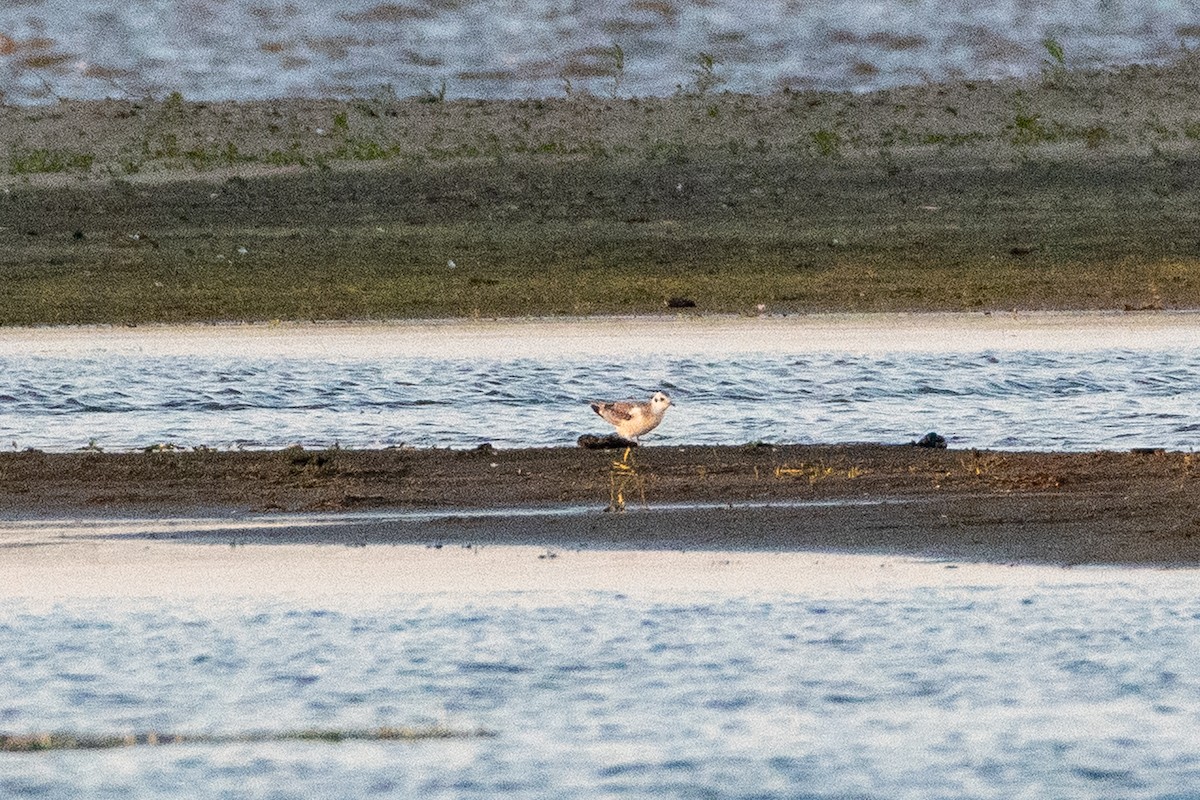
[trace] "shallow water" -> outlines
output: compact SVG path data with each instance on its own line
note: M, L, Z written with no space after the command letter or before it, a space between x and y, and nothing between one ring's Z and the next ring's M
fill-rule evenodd
M56 97L141 97L179 91L191 99L247 99L312 95L439 94L454 97L546 97L587 90L599 95L660 95L696 88L711 78L700 62L702 52L714 58L715 89L762 92L784 88L865 89L958 77L982 78L1036 73L1050 57L1040 42L1049 36L1061 42L1070 65L1082 67L1160 61L1178 54L1181 44L1194 46L1200 33L1200 13L1190 0L1135 3L1107 0L979 3L966 0L830 0L825 3L645 0L595 4L566 0L455 2L448 0L344 0L336 5L312 0L192 0L180 3L123 3L101 0L82 5L66 0L0 4L0 83L9 102L51 101ZM623 49L621 69L612 53L615 43Z
M623 320L570 323L516 323L276 328L269 327L0 332L0 441L7 447L65 451L90 445L119 451L166 443L182 447L236 448L433 446L466 448L488 441L499 447L571 445L580 434L606 432L587 402L668 391L678 404L646 443L737 444L748 442L908 442L934 429L956 447L1082 450L1152 447L1192 450L1200 440L1200 416L1192 399L1200 393L1200 317L1180 314L1147 321L1111 316L1049 316L1006 320L963 315L876 319L847 317L786 320Z
M0 754L0 794L6 797L220 798L381 797L627 797L1150 798L1190 796L1200 777L1194 732L1200 720L1199 608L1191 572L1129 572L1124 579L1097 581L1084 569L1071 583L896 588L865 599L799 591L738 594L694 591L661 598L646 592L498 593L459 597L399 593L350 604L233 600L197 602L69 601L47 609L8 601L0 612L0 730L121 733L132 730L215 733L439 723L493 729L496 738L459 741L183 745L96 752Z

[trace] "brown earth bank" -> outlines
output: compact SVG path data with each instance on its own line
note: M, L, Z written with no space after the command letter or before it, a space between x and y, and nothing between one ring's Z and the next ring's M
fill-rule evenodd
M700 312L769 313L902 310L1200 308L1200 58L1191 56L1171 65L1082 73L1053 70L1026 81L958 81L866 93L686 94L663 98L556 98L496 101L377 98L197 103L180 98L61 103L39 108L0 107L0 325L295 319L363 319L661 312L675 298Z
M567 448L504 450L287 450L266 452L0 453L0 514L9 519L215 516L230 520L226 529L168 534L202 541L461 544L465 546L512 543L565 547L810 550L900 553L978 561L1200 565L1200 495L1194 454L1164 451L1055 453L937 450L905 445L835 445L642 447L628 454ZM282 528L246 528L243 523L267 513L285 517ZM603 513L622 487L626 512ZM347 516L348 511L380 513Z

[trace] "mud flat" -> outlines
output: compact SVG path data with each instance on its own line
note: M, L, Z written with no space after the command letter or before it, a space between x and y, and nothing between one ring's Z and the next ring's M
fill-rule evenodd
M1200 212L1200 59L1189 55L1168 66L1093 72L1050 71L1034 80L932 84L868 93L683 94L664 98L425 102L429 98L195 103L179 98L60 103L40 108L0 107L0 324L113 323L620 314L670 311L749 314L823 311L1200 308L1200 246L1195 233Z
M412 544L473 547L506 544L541 547L655 550L814 551L884 553L1005 563L1200 565L1200 495L1194 454L1162 451L1075 454L944 450L884 445L645 447L631 452L633 472L613 468L623 454L566 448L514 450L422 450L124 453L7 453L0 456L0 502L17 545L22 527L62 523L77 532L100 522L133 518L146 523L124 535L230 543ZM625 513L607 513L615 488L622 488ZM154 523L187 517L207 519L205 523Z

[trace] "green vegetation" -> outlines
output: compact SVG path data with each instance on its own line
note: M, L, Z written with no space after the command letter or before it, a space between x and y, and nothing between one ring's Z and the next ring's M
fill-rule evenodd
M1042 41L1042 45L1051 59L1050 63L1056 68L1065 69L1066 65L1064 51L1060 43L1052 37L1048 37Z
M13 175L26 175L44 173L89 172L96 158L93 154L61 149L36 148L32 149L13 149L9 155L9 172Z
M277 166L286 166L290 165L307 166L312 160L310 156L306 155L298 142L294 142L287 150L273 150L265 154L263 160L265 163Z
M1017 146L1024 146L1056 141L1056 135L1046 128L1039 116L1017 113L1014 119L1013 127L1015 131L1012 138L1012 143Z
M184 98L181 92L173 90L163 102L162 107L164 112L182 113L186 110L186 106Z
M336 167L338 162L380 161L395 158L452 162L485 159L496 163L515 156L537 155L551 161L572 155L590 159L641 155L648 160L686 163L716 149L756 152L790 150L820 158L858 159L878 157L882 149L924 147L938 150L1016 149L1015 158L1024 158L1031 146L1084 142L1089 148L1115 144L1186 144L1200 140L1200 104L1160 110L1102 102L1090 93L1009 89L973 83L882 92L864 96L808 92L759 97L716 92L721 80L714 55L698 54L691 85L671 98L622 98L626 54L618 43L599 53L600 63L579 68L612 78L612 99L601 100L567 86L568 100L544 99L512 102L446 101L446 83L420 97L400 101L391 90L369 99L314 101L299 115L274 102L236 106L188 102L176 91L160 102L130 103L113 116L130 122L113 127L118 135L92 139L96 150L83 153L61 145L63 134L19 138L41 145L9 146L7 173L14 176L48 172L108 175L155 175L175 170L212 171L238 166ZM42 125L53 117L26 114L19 124ZM11 131L15 114L0 114Z
M368 161L392 158L402 152L398 146L385 146L376 141L365 139L351 139L335 151L335 157L346 160L359 161Z
M812 141L817 153L824 157L834 157L839 155L842 142L841 137L834 131L823 129L812 132L811 136Z
M702 52L697 55L696 64L692 71L692 81L694 93L702 96L714 91L724 83L724 78L716 73L716 67L719 62L710 54Z
M1049 88L1066 88L1069 84L1069 73L1066 64L1065 52L1061 44L1054 38L1049 37L1042 40L1042 45L1047 54L1048 58L1042 61L1042 75L1043 85Z
M613 98L618 97L624 80L625 72L625 55L623 49L620 45L614 42L608 52L608 56L610 63L609 67L612 83L610 94Z
M240 154L238 147L231 140L221 146L199 147L184 152L183 155L194 169L202 171L221 166L233 166L245 160Z

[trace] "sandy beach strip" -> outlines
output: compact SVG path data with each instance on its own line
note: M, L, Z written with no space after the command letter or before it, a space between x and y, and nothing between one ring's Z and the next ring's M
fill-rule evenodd
M391 357L438 358L500 358L535 354L543 358L598 356L619 350L631 353L703 353L707 354L844 352L849 353L1006 351L1036 349L1083 351L1114 348L1169 350L1192 345L1200 334L1200 311L1136 312L1104 311L1033 312L839 313L746 316L696 313L605 317L476 319L256 323L56 326L0 328L0 354L59 357L91 352L161 357L229 354L244 357L316 358L339 361Z
M0 531L0 569L7 578L0 585L0 598L40 608L62 602L152 599L156 602L241 600L320 604L324 607L353 607L378 601L459 602L469 597L508 596L507 603L546 602L592 592L620 593L639 598L703 595L740 596L795 594L833 598L877 597L887 592L927 588L948 589L985 586L1036 587L1077 584L1176 581L1195 570L1133 569L1095 566L1071 569L1048 565L1005 565L900 556L818 552L731 552L716 550L568 549L521 545L472 547L401 544L356 547L309 544L223 544L92 537L45 532L34 535Z

